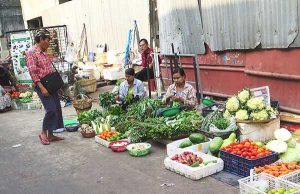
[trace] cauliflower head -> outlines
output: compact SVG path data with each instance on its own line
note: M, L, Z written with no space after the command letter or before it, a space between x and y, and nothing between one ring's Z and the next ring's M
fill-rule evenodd
M237 97L236 96L232 96L234 97L229 98L227 102L226 103L226 109L231 112L234 112L238 110L240 103L239 105L239 101Z
M261 110L266 107L265 106L264 102L262 98L251 98L251 99L247 101L247 107L251 110Z
M238 111L237 111L235 115L235 118L238 120L248 120L249 118L249 116L247 110L242 109Z
M270 118L276 118L278 114L278 111L274 108L269 105L265 107L267 108L266 109L268 113L270 116Z
M250 99L251 95L250 90L248 89L243 89L242 91L238 93L238 98L240 101L240 102L244 104L245 103Z
M224 114L223 112L223 117L226 118L228 118L232 116L228 110L225 110Z
M265 120L269 118L269 115L267 110L265 109L262 110L257 112L252 112L251 114L251 118L252 116L253 120Z

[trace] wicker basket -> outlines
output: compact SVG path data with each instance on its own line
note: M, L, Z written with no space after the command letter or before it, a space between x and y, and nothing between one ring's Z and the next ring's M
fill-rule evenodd
M82 136L85 138L90 138L95 137L96 133L95 135L95 131L94 131L90 133L85 132L81 132Z
M88 93L92 93L96 91L97 89L96 79L83 79L79 81L80 85L83 89L85 91Z
M84 94L81 94L77 95L77 96L73 102L73 106L75 109L78 115L79 114L82 112L90 110L92 106L92 99L91 99L85 95Z

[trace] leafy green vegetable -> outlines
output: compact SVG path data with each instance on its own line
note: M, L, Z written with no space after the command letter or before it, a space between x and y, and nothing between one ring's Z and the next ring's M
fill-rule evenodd
M211 123L213 124L219 129L225 129L230 125L230 121L228 119L222 118L220 118L216 120Z
M153 111L158 109L158 108L162 107L162 103L161 100L145 98L137 102L130 105L128 109L127 116L134 117L139 120L142 120L148 117L150 117Z
M87 124L91 125L91 121L94 121L97 117L101 117L102 115L103 114L99 111L95 109L91 109L93 110L85 111L83 112L78 115L78 120L80 124Z
M115 103L115 99L113 94L108 92L104 92L106 93L99 94L99 102L100 106L102 106L104 108L108 108L113 104Z

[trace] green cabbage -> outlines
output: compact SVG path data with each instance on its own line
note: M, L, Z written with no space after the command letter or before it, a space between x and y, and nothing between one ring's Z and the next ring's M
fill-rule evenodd
M297 149L297 145L295 148L288 148L286 152L280 155L280 159L284 162L300 162L300 144Z
M267 143L266 148L267 148L272 151L275 152L279 153L283 153L287 151L288 147L288 146L284 141L278 140L271 140L271 141Z

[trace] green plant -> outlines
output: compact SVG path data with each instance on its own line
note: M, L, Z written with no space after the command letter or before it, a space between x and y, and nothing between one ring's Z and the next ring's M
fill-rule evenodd
M108 92L104 92L106 93L99 94L99 102L100 106L104 107L102 108L107 108L111 106L111 105L115 103L115 99L113 94Z

